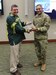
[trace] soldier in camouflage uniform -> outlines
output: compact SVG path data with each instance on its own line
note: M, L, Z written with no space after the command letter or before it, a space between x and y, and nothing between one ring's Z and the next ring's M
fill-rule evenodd
M33 23L36 28L32 28L32 30L35 30L34 34L35 44L35 49L38 59L39 64L41 64L41 69L43 72L46 68L46 52L48 41L47 42L48 37L48 33L47 32L50 26L50 17L46 14L43 12L42 4L41 6L40 4L36 6L36 11L37 13L33 20ZM35 63L34 66L38 66L38 63Z

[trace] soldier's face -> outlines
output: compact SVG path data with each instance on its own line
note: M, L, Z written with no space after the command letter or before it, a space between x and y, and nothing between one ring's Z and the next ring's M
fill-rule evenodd
M36 9L37 14L39 14L39 15L43 12L43 8L41 6L37 6Z
M13 7L12 10L11 10L13 15L17 15L18 13L18 7Z

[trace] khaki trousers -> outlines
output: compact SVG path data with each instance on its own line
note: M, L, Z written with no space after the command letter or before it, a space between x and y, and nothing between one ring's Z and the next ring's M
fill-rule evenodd
M16 71L17 69L17 64L19 63L19 59L20 49L20 44L15 45L15 44L12 46L10 46L10 72L12 72L12 73Z

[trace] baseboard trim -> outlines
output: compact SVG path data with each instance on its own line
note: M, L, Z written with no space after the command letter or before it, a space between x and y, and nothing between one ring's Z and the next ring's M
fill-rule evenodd
M33 43L35 41L33 40L26 40L21 42L24 44L27 43ZM0 44L9 44L9 41L0 41ZM48 42L56 42L56 39L48 39Z
M25 40L27 41L22 41L23 44L28 43L33 43L35 41L33 40ZM9 44L9 41L0 41L0 44Z
M48 39L48 42L56 42L56 39Z

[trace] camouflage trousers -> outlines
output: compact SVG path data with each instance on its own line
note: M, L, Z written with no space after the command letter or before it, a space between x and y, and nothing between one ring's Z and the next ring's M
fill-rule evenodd
M35 43L35 48L36 54L38 58L38 61L41 61L42 64L46 63L46 53L48 42L47 40L41 40L35 39L34 45Z

